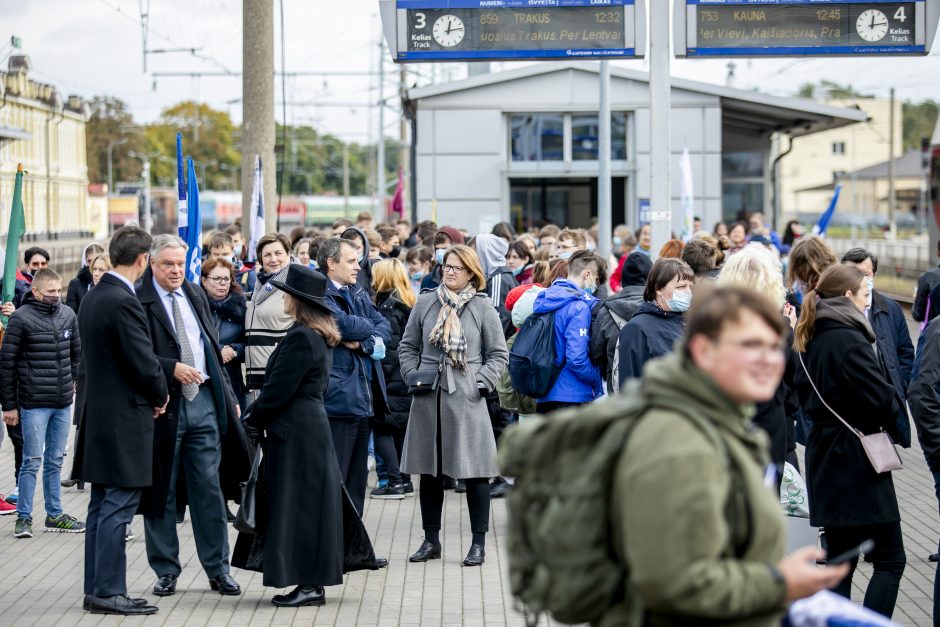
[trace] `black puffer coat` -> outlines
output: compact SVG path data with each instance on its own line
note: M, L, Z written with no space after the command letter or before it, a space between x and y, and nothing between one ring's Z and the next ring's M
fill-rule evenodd
M81 351L76 313L63 304L51 306L36 300L31 293L27 293L22 306L10 318L0 350L0 399L3 409L65 408L72 404Z
M386 348L386 354L382 362L386 383L388 402L388 411L384 418L384 423L389 426L403 429L407 426L412 400L408 393L408 389L401 375L398 350L400 341L412 310L399 297L398 292L379 292L376 297L377 307L382 316L388 321L391 328L391 339Z

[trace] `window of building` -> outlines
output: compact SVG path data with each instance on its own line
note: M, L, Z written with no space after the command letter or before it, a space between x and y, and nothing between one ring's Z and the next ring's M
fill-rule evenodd
M832 155L846 155L846 142L832 142Z
M766 155L763 151L739 151L723 153L722 158L722 220L728 223L743 219L751 213L764 210L764 203Z
M513 161L562 161L564 157L564 116L560 114L516 114L511 116L511 152Z
M571 135L572 160L597 160L599 147L599 119L597 115L591 114L572 114ZM616 160L626 160L626 115L622 112L614 112L611 116L611 159Z

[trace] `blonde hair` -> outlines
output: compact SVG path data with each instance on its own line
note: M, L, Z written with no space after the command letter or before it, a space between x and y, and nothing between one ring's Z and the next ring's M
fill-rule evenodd
M378 262L372 266L373 287L376 293L376 299L380 292L397 292L399 299L410 308L414 308L416 297L410 285L410 279L403 263L399 259L390 258Z
M455 254L470 275L470 282L478 292L483 292L486 288L486 281L478 255L473 249L465 245L454 245L445 251L444 256L444 264L447 264L448 257Z
M93 270L96 263L100 260L104 262L106 266L106 271L111 270L113 266L110 260L110 256L106 253L102 253L95 256L91 264L90 269Z
M728 259L716 281L718 287L740 286L755 290L770 300L778 310L782 311L786 298L786 289L783 282L782 266L779 260L769 251L761 245L750 245Z

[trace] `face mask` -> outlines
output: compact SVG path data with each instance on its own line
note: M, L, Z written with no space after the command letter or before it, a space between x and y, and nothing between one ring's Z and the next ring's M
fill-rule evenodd
M558 258L562 260L567 260L571 258L574 252L570 251L566 251L568 252L563 252L558 255Z
M360 253L357 257L357 263L361 264L363 260L364 256L361 254Z
M426 276L426 272L420 271L415 273L411 274L411 280L414 281L420 281Z
M401 251L401 247L399 246L394 246L389 254L391 258L398 258L400 255Z
M512 270L512 273L514 277L518 276L524 269L523 265L517 268Z
M587 294L590 295L594 295L597 289L597 285L588 285L590 286L585 286L583 291Z
M42 295L41 301L45 304L53 306L59 305L61 300L61 296L47 295Z
M443 265L444 261L444 258L446 250L444 249L437 249L435 254L436 256L436 260L438 265Z
M685 291L674 291L672 297L668 302L670 309L675 312L684 312L688 310L692 301L692 296L691 292Z
M243 247L244 246L240 244L240 245L234 247L233 254L235 258L240 258L242 253Z
M803 300L803 288L801 283L799 280L795 280L792 285L792 291L798 303L802 306Z
M874 279L866 276L866 283L869 291L867 299L867 309L872 307L874 284Z
M620 247L622 244L622 238L616 235L613 239L613 245L616 247Z

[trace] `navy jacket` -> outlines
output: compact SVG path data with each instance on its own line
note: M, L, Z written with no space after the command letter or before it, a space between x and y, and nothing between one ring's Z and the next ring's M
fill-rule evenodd
M911 312L912 317L915 321L922 322L926 319L928 322L934 318L940 310L940 304L939 299L933 293L934 289L940 284L940 265L922 274L918 281L915 297ZM928 299L930 302L930 310L927 309Z
M913 366L911 380L907 394L911 412L918 435L919 444L932 471L940 471L940 323L933 320L919 337L916 358Z
M381 337L387 349L391 342L390 325L371 301L368 293L356 284L348 288L348 299L328 277L326 295L333 303L335 316L342 338L342 342L360 342L360 349L351 350L342 344L335 347L325 403L326 412L330 419L343 419L378 416L384 416L387 406L387 395L384 375L381 363L370 358L375 348L375 337ZM376 391L381 393L381 398L372 399Z
M656 303L644 302L636 311L633 316L620 332L619 341L619 385L621 389L627 380L641 377L643 367L647 361L671 353L677 340L682 336L684 329L684 318L681 312L664 311Z
M896 422L897 430L900 439L898 444L906 448L911 447L911 428L905 404L914 361L914 349L902 308L893 300L874 290L872 306L869 313L869 318L872 328L876 335L876 342L879 355L890 378L890 382L896 390L899 409Z

